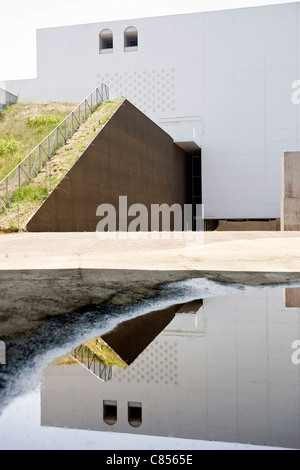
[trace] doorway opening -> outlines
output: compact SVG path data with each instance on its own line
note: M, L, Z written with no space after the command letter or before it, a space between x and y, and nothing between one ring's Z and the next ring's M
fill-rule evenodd
M202 156L201 149L199 149L187 154L187 199L189 204L192 204L193 218L192 230L194 231L199 230L200 223L203 223L202 210L203 199L202 196Z

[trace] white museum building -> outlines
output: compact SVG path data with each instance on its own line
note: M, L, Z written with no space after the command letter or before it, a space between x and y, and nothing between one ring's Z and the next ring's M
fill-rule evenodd
M298 103L300 81L300 2L287 4L149 18L41 29L37 31L37 78L5 82L6 90L22 99L57 100L80 102L99 84L106 83L110 89L110 97L125 97L170 134L176 143L191 152L202 152L202 198L206 219L219 220L245 219L268 220L280 218L281 185L281 165L284 152L300 151L300 107Z

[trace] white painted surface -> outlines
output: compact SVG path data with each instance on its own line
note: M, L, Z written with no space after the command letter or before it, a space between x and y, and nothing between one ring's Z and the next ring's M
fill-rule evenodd
M168 119L166 118L158 120L158 124L173 138L174 142L188 152L199 151L202 145L202 117L193 117L187 118L177 117Z
M300 107L292 103L292 83L300 77L300 2L296 3L195 14L180 15L44 29L37 32L38 79L6 83L7 88L25 98L35 97L41 100L56 100L81 101L98 83L105 82L111 87L111 96L125 96L155 121L165 118L199 116L203 118L202 146L203 156L203 197L206 218L280 218L281 174L281 161L284 151L299 151L300 125L299 127ZM110 28L114 36L113 54L99 54L99 34L105 28ZM137 28L139 40L138 49L128 53L124 51L124 30L131 25Z

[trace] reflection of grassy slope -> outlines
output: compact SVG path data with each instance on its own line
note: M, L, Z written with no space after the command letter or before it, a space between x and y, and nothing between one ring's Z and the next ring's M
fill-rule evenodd
M68 366L77 364L77 361L69 355L67 355L62 357L57 359L58 360L53 361L52 365L55 366Z
M91 353L95 355L98 360L106 365L111 366L116 366L122 368L127 368L127 365L112 349L99 337L86 341L82 346L83 348L83 357L87 360L89 351L89 357L91 360ZM77 364L77 361L68 354L54 361L52 365L61 366L67 366Z
M127 368L127 364L107 345L100 337L86 341L84 344L91 352L105 364L111 366L115 366L123 368Z

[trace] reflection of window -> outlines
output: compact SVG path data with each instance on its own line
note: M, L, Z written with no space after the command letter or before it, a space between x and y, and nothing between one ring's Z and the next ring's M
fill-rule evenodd
M142 403L130 402L128 404L128 421L131 426L136 428L142 425Z
M104 53L113 52L113 35L112 31L108 29L104 29L100 34L100 42L99 46L100 50L100 53Z
M124 33L124 47L125 51L132 50L137 50L138 46L138 32L136 28L134 27L130 27L126 29Z
M117 421L117 402L115 401L103 401L103 420L109 425L114 425Z

